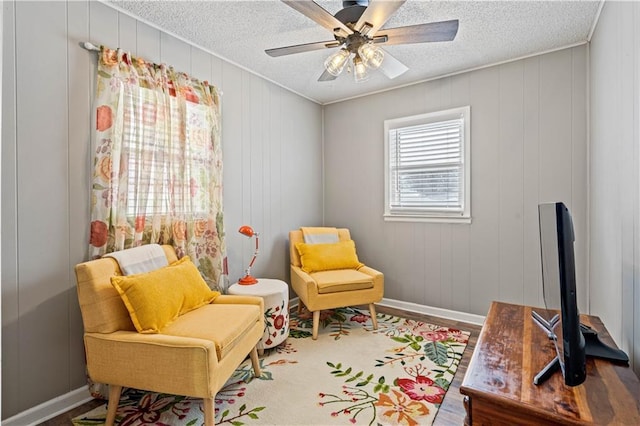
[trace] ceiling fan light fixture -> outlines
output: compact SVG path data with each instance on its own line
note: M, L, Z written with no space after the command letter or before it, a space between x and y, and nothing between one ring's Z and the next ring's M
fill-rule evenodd
M353 59L354 79L356 83L367 81L369 77L369 75L367 71L367 67L361 57L357 53Z
M361 45L358 49L359 56L361 57L367 67L372 69L376 69L382 64L384 57L384 52L380 48L376 46L371 43L366 43Z
M384 26L391 17L407 0L342 0L343 8L333 14L329 12L315 0L280 0L285 4L313 21L333 33L333 40L300 44L265 50L270 57L275 57L330 48L342 48L324 60L325 70L316 81L323 82L334 81L342 72L346 66L357 82L366 80L369 69L380 69L384 75L390 79L396 78L408 70L407 66L377 46L384 43L391 45L451 41L455 39L459 26L458 19L390 28ZM351 55L357 56L350 60Z
M325 68L331 75L336 76L340 74L344 68L349 58L350 54L347 50L343 48L338 51L327 58L324 63Z

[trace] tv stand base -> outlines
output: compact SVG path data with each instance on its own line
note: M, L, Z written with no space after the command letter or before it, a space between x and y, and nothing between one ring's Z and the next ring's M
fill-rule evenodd
M619 363L629 363L629 359L626 353L620 349L614 348L601 341L596 331L592 328L584 323L580 323L580 329L585 341L585 353L587 357L592 357ZM554 330L561 325L558 314L554 315L551 320L547 320L537 312L532 310L531 315L533 322L540 327L547 336L550 341L556 341L557 337ZM533 379L534 385L540 385L550 377L555 372L562 369L560 360L557 355L553 360L548 363Z
M533 382L535 385L539 385L548 379L552 375L556 372L561 369L559 358L556 356L553 360L548 363L536 376L534 376Z
M609 346L600 339L597 332L587 325L581 323L580 325L581 331L585 339L585 350L587 357L592 357L625 364L629 364L629 358L625 352L619 349Z

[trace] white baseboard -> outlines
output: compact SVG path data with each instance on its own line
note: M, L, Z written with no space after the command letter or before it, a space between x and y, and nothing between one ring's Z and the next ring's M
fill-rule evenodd
M408 302L400 301L393 299L383 298L381 302L377 305L405 310L406 311L435 316L439 317L468 323L478 325L483 325L485 318L484 316L457 311L434 307ZM296 297L289 300L289 307L297 306L300 298Z
M484 316L457 311L435 307L427 306L414 303L395 300L393 299L383 298L379 305L393 308L402 309L407 311L430 315L453 320L465 322L477 325L483 325L485 318Z
M65 412L85 403L93 399L90 394L87 385L38 405L16 415L2 421L2 426L27 426L36 425Z
M2 421L2 426L29 426L36 425L94 399L90 396L87 385L36 406ZM454 320L480 325L484 323L485 317L483 316L407 302L384 298L379 305ZM289 300L290 307L296 306L299 302L299 298L296 297Z

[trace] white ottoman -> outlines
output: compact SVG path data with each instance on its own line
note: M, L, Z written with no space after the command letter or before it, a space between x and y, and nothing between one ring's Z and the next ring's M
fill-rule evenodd
M265 330L262 338L257 347L262 354L265 349L274 347L286 340L289 334L289 296L288 285L284 282L280 280L259 278L257 284L248 285L234 284L229 287L227 294L253 296L263 297L265 310L264 314L265 324Z

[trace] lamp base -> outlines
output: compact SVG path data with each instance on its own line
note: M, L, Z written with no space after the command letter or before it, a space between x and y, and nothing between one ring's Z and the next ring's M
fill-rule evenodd
M252 276L250 275L245 275L245 276L241 278L238 282L238 284L243 285L250 285L257 284L258 282L258 280Z

